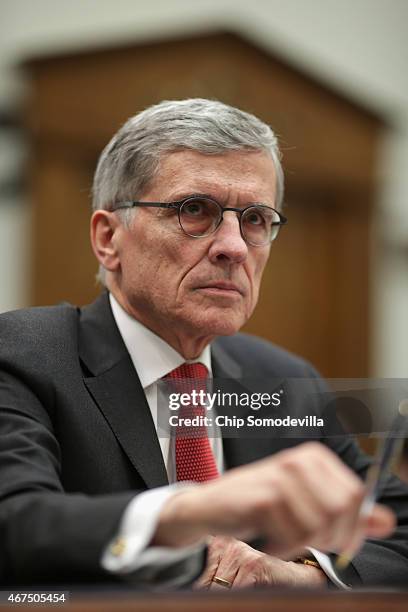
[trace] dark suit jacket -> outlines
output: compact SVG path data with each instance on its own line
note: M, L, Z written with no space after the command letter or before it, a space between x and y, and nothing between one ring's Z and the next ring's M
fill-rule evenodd
M68 305L18 311L0 316L0 576L3 584L106 580L107 576L99 566L103 548L115 532L124 509L135 493L167 484L167 477L155 429L142 387L112 316L107 292L91 305L81 309ZM307 363L264 341L240 334L233 337L216 339L212 348L214 376L228 378L251 377L315 377L315 372ZM406 584L408 573L408 491L395 479L390 479L384 495L385 500L398 514L401 528L387 541L367 542L347 574L347 580L356 584ZM250 462L302 441L275 437L257 440L224 439L224 451L227 468ZM328 444L362 477L367 467L367 460L352 442L343 438L331 438Z

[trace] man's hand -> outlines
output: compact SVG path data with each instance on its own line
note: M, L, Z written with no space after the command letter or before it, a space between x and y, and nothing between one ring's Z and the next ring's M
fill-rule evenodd
M198 589L225 590L224 586L219 585L212 580L217 576L229 582L232 589L249 587L270 586L305 587L318 587L327 585L327 580L323 571L315 567L282 560L256 550L245 543L228 536L211 537L208 547L207 565L203 573L193 586Z
M209 534L223 534L246 540L261 536L266 537L270 554L283 558L294 556L309 545L323 551L338 551L358 548L366 537L385 537L394 530L395 520L393 513L383 506L375 505L369 517L360 516L360 507L365 491L364 485L352 471L333 453L322 444L315 442L309 442L254 463L231 470L218 479L185 490L169 499L163 508L157 530L152 543L165 546L186 546Z

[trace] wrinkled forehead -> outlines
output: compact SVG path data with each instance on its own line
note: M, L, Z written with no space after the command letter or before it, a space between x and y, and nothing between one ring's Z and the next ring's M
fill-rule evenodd
M276 174L273 161L270 155L264 151L243 150L226 152L221 154L204 154L186 149L163 154L154 175L144 191L143 196L171 199L177 199L193 194L204 194L221 197L240 197L253 201L266 201L273 203L276 196Z

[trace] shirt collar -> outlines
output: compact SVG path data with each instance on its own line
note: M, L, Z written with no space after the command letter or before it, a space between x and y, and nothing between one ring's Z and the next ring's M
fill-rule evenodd
M118 328L144 389L153 383L159 380L186 361L183 357L166 342L126 312L110 292L109 297L113 315ZM187 360L187 363L199 362L204 364L212 376L210 347L208 344L199 356L192 360Z

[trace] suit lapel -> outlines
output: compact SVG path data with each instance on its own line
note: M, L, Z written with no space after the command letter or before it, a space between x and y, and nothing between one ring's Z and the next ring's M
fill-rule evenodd
M225 465L227 469L244 465L268 456L284 448L287 441L277 438L251 438L241 436L232 438L223 436L223 448ZM212 363L213 375L215 379L230 379L241 380L246 376L242 365L227 352L222 345L223 342L228 342L228 339L218 339L212 345Z
M80 357L87 375L83 381L108 422L117 440L148 488L154 488L168 483L167 475L153 419L141 384L114 320L110 307L108 294L104 293L97 301L82 310L80 314Z
M118 442L136 470L144 480L148 489L168 484L167 475L153 419L141 384L116 325L111 311L107 291L92 304L80 310L79 332L80 358L86 374L84 381L90 393L109 424ZM223 438L224 455L226 467L230 468L252 462L279 450L284 447L284 440L275 439ZM212 343L212 364L214 379L242 379L244 375L243 366L222 347L224 340L220 339Z
M227 353L222 344L222 340L218 339L211 345L212 365L213 374L214 378L223 379L238 379L242 378L244 374L242 365Z

